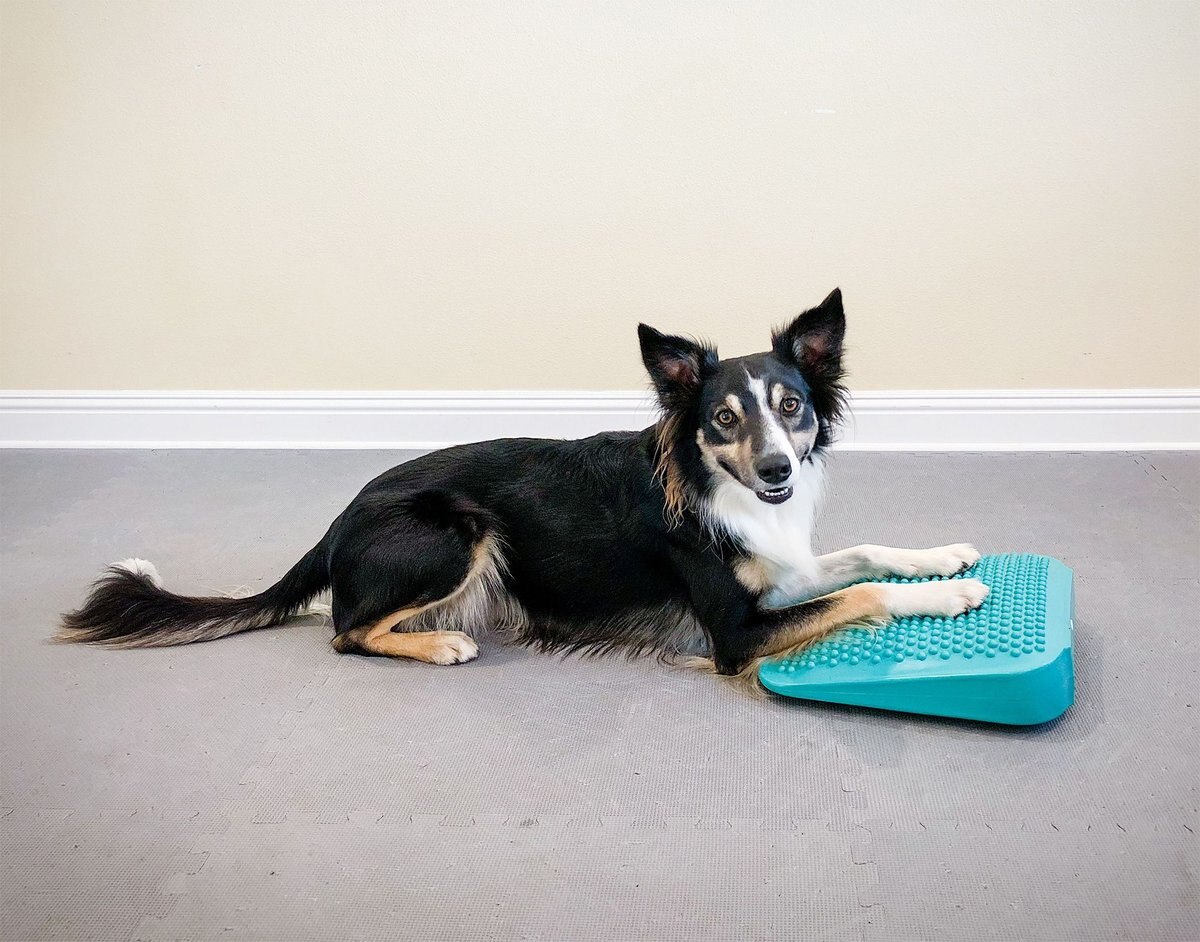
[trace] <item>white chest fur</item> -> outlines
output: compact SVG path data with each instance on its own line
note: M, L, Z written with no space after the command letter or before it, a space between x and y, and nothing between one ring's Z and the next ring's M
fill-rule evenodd
M762 603L768 606L779 605L806 595L805 591L818 583L819 567L812 550L813 527L823 487L824 465L822 459L816 458L811 462L802 463L790 482L794 490L790 499L779 505L768 504L758 498L752 490L733 480L727 480L718 485L710 496L708 514L712 523L739 540L750 554L768 589Z

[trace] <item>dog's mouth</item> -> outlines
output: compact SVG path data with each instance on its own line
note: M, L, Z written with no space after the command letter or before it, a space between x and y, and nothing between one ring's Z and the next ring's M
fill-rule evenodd
M764 502L771 504L780 504L788 500L793 495L793 488L789 486L784 487L755 491L757 497Z

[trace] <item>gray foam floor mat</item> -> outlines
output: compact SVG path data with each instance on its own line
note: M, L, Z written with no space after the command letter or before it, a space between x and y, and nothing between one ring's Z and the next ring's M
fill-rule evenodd
M193 593L265 587L302 554L369 477L406 457L400 452L11 452L0 454L0 619L0 938L16 940L664 939L995 940L1200 939L1196 750L1200 591L1200 454L836 455L819 539L826 549L867 541L922 546L969 539L986 551L1032 551L1058 556L1075 570L1077 703L1063 719L1039 728L1013 729L774 699L756 700L711 678L640 660L555 658L485 640L480 660L454 669L335 655L320 620L178 649L112 651L47 645L57 613L75 605L101 566L134 553L156 561L170 589Z

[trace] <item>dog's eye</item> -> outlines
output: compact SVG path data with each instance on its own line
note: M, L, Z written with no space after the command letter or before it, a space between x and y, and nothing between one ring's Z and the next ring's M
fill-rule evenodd
M800 402L798 398L789 396L782 399L780 406L781 411L785 414L794 414L800 409Z
M733 411L727 408L721 409L715 414L715 419L718 424L723 427L730 427L735 424L737 418Z

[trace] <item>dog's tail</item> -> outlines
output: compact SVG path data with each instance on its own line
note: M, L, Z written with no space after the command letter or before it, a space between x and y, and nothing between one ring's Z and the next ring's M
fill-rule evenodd
M125 648L167 646L210 640L241 632L276 625L301 612L310 600L330 585L327 557L324 540L305 555L281 580L258 595L242 598L180 596L163 589L157 569L145 559L127 559L111 566L95 584L82 608L64 615L55 641L65 643L85 643Z

